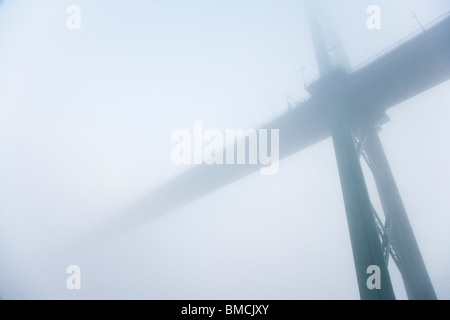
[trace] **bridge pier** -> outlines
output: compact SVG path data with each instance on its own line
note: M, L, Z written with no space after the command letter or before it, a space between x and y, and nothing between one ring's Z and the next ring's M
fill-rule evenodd
M416 240L398 189L377 131L374 126L369 126L364 130L365 140L364 148L370 159L371 164L370 166L376 185L386 219L390 221L391 228L388 237L389 241L394 247L399 257L396 261L398 267L402 275L406 291L409 299L414 300L436 300L437 298Z
M330 99L328 105L328 116L340 178L351 242L359 290L361 299L366 300L394 300L395 296L387 267L382 250L381 240L378 235L376 225L373 217L372 206L354 141L344 101L337 99ZM368 270L373 266L378 266L380 273L380 288L371 288L368 284Z

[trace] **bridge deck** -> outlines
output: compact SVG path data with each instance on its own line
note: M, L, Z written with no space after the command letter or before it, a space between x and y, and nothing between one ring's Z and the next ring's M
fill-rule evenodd
M280 160L288 156L329 137L330 133L326 113L323 106L337 88L349 107L356 123L381 120L386 110L431 88L450 79L450 14L442 21L360 68L350 73L334 72L327 78L317 80L308 86L311 97L291 110L264 124L265 129L280 129ZM122 221L129 223L139 223L172 210L259 170L257 165L203 165L194 167L151 193L120 214L127 216Z

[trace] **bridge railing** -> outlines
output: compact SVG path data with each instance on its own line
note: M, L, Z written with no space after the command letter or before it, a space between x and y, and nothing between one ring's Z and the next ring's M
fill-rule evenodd
M423 26L419 29L409 34L405 37L379 52L375 55L359 64L351 69L351 72L359 71L370 64L374 61L384 56L393 51L403 44L411 40L421 34L425 31L430 29L438 24L450 16L450 11L440 16Z
M442 15L434 19L428 23L424 25L419 29L409 34L400 40L394 43L363 62L350 69L350 73L358 71L366 67L372 63L376 60L384 56L393 51L403 44L409 41L418 36L424 32L432 28L450 16L450 10ZM307 82L306 87L310 86L313 83L317 81L320 77L320 75L317 75Z
M283 115L288 113L293 110L299 107L305 102L310 99L310 96L307 96L298 101L295 101L295 105L291 107L284 108L273 115L269 118L259 123L255 128L259 128L264 129L265 124L266 125L275 119Z

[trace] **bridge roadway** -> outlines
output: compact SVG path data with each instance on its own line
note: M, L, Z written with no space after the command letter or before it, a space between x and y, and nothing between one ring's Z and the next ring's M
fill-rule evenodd
M450 12L437 22L419 33L364 65L348 73L338 68L324 78L320 78L306 86L311 97L289 110L264 124L263 129L280 129L280 160L305 148L328 138L330 134L325 105L327 100L337 97L343 98L350 112L355 127L366 124L371 124L383 120L386 110L427 90L450 79ZM149 219L168 212L253 173L261 168L257 165L197 165L143 197L117 215L115 231L142 224Z

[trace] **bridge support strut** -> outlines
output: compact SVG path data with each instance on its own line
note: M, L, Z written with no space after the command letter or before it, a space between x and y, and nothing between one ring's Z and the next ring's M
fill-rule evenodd
M366 300L394 300L395 296L383 252L380 238L378 234L370 200L359 158L353 138L352 132L344 102L334 98L328 105L328 114L335 152L341 183L354 260L358 285L361 299ZM374 265L379 271L379 281L381 285L377 288L373 288L369 282Z
M387 236L389 242L394 250L396 256L394 260L401 273L408 298L412 300L436 300L437 298L416 240L398 189L396 184L376 128L372 125L364 129L365 143L364 148L366 155L366 160L372 172L377 188L386 220L390 226Z

